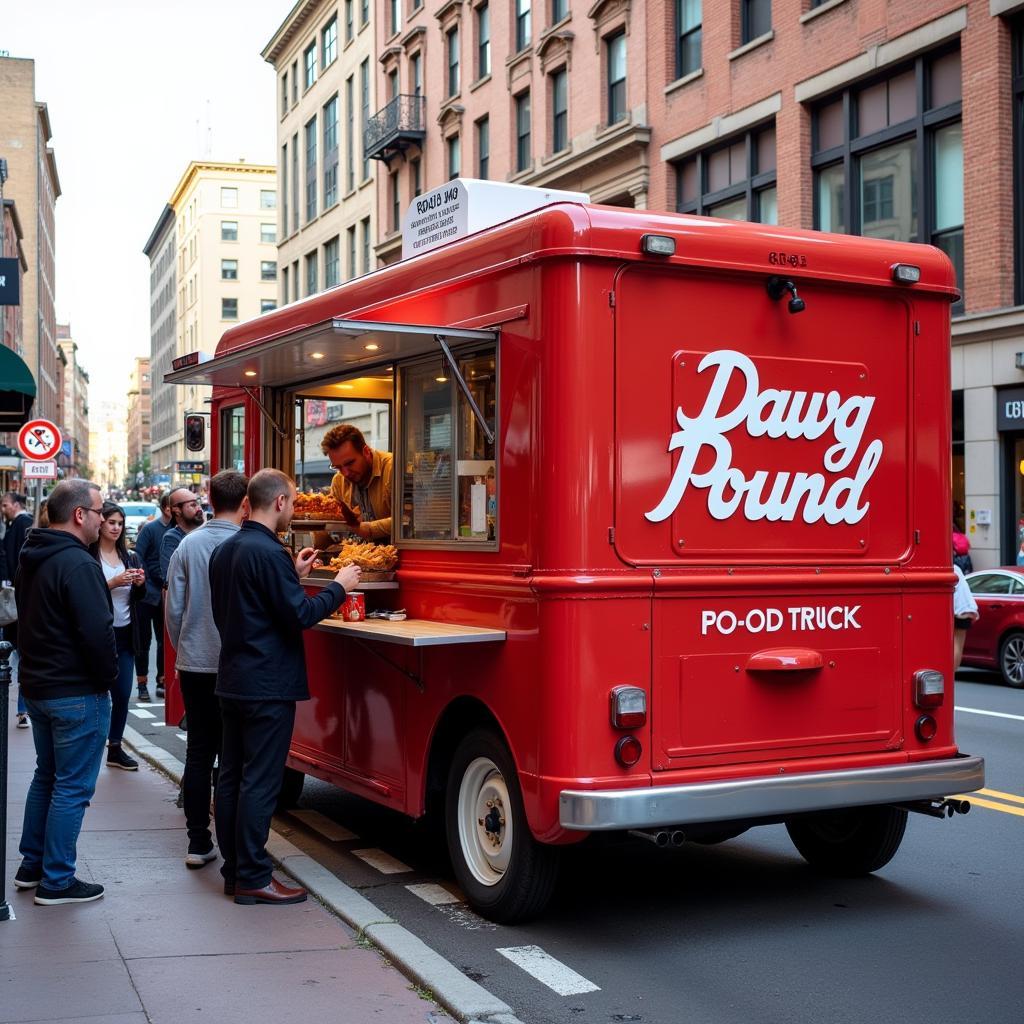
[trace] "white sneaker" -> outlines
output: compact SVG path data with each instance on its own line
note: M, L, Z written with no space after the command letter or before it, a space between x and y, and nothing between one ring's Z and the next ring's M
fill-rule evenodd
M186 866L192 869L197 869L216 859L218 855L215 847L211 846L211 848L205 852L195 852L190 848L186 856L185 861Z
M17 713L17 723L16 727L19 729L26 729L30 728L30 723L27 714L23 713Z

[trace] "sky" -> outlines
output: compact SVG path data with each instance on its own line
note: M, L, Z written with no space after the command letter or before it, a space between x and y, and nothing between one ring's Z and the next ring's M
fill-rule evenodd
M57 203L56 305L58 322L70 322L82 364L90 375L90 405L112 400L123 405L135 356L150 354L149 263L142 250L190 159L276 163L276 72L259 54L292 9L294 0L40 0L35 3L0 0L0 51L36 62L36 99L47 104L62 194Z

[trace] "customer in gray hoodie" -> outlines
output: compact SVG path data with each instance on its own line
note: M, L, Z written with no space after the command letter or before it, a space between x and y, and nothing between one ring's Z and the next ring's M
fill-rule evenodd
M200 868L216 858L210 827L211 784L213 767L221 745L221 711L215 691L221 642L212 614L208 566L213 551L236 532L249 509L245 496L249 479L237 471L223 471L211 478L209 494L215 517L200 528L187 534L172 555L167 570L166 619L167 633L176 652L176 662L187 719L187 748L183 782L183 801L188 833L188 849L185 862L189 868Z

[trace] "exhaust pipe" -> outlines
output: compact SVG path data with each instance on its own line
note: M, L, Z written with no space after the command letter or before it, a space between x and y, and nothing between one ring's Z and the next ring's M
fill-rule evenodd
M671 845L676 848L683 846L686 841L686 834L681 830L675 830L671 832L670 839Z
M940 819L953 816L955 814L968 814L971 807L969 801L957 799L943 799L939 800L909 802L894 805L900 808L911 812L923 814Z
M628 835L645 840L654 844L660 848L664 848L670 843L670 832L663 830L629 830Z

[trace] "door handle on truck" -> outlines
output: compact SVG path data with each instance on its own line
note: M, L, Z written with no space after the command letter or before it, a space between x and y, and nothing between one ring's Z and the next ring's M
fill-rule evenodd
M821 669L825 660L820 652L801 648L775 648L756 652L751 655L746 665L747 671L786 672Z

